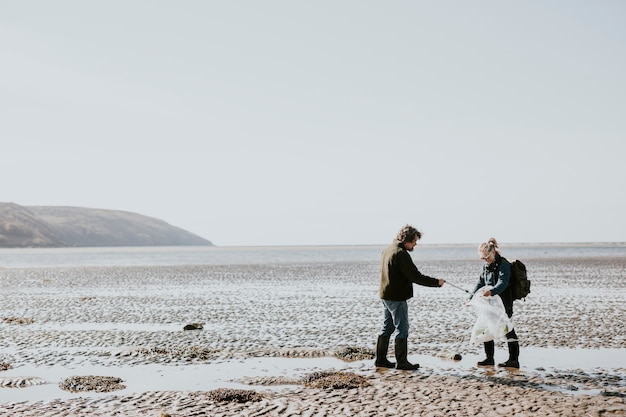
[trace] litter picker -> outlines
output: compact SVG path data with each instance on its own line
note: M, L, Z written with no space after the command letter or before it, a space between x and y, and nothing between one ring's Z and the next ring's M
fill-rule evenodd
M471 294L470 291L467 290L462 288L447 281L445 281L445 284L447 284L453 287L463 291L469 294Z

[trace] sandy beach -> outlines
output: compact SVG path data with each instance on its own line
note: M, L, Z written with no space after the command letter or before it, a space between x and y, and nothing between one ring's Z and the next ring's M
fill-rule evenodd
M333 416L400 416L529 415L626 416L626 256L524 260L533 268L532 296L515 304L515 324L521 344L520 370L475 367L482 350L468 342L475 317L462 292L447 285L440 289L418 287L410 305L409 359L422 366L416 372L373 368L372 355L382 313L376 296L378 263L346 262L257 265L203 265L116 267L2 268L3 286L0 311L0 416ZM479 263L467 260L421 262L421 271L471 289ZM505 342L496 343L496 361L506 360ZM201 329L183 331L185 324L202 323ZM463 355L459 362L448 357L455 353Z

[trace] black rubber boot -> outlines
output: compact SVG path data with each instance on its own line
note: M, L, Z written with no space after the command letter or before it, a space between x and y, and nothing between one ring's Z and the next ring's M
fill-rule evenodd
M416 370L419 368L419 364L411 364L407 359L407 338L401 339L395 338L395 355L397 362L396 369L403 370Z
M494 359L495 345L494 341L487 341L489 342L484 342L484 348L486 356L486 359L477 363L478 366L493 366L495 363Z
M395 368L395 363L391 362L387 359L388 348L390 336L378 336L376 347L375 367Z
M500 367L516 368L518 369L520 367L518 357L519 359L519 344L518 340L513 342L508 342L509 358L506 362L499 364Z

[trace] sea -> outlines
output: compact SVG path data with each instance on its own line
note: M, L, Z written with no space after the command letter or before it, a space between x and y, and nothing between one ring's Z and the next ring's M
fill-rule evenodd
M0 268L132 266L218 265L246 265L328 263L378 263L385 245L337 245L333 246L246 246L142 247L57 248L22 248L0 249ZM501 245L501 250L506 257L514 259L536 259L626 257L626 241L613 243L550 243ZM417 245L412 255L414 259L422 261L467 260L478 260L477 246L468 244L432 245Z

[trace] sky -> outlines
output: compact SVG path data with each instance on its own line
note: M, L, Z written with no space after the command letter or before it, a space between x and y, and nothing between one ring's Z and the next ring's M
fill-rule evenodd
M23 205L74 206L128 211L158 218L208 239L218 246L388 244L406 223L423 231L422 244L480 243L492 236L502 243L626 242L626 16L626 2L561 0L497 1L295 1L35 0L0 0L0 201Z

